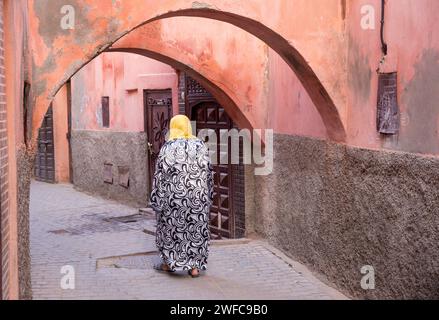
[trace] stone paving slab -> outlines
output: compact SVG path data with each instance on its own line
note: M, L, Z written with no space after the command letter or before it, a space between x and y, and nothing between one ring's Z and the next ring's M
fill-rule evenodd
M31 191L31 245L32 283L34 299L184 299L229 299L233 300L250 299L346 299L343 295L316 279L307 269L286 257L280 252L261 241L251 240L213 243L210 250L208 269L200 278L193 279L184 274L170 274L157 272L151 267L158 259L153 235L143 232L152 229L156 219L151 215L135 222L123 223L111 218L138 214L138 209L76 191L71 185L56 185L33 181ZM67 264L75 268L75 290L62 290L60 283L62 277L61 268Z

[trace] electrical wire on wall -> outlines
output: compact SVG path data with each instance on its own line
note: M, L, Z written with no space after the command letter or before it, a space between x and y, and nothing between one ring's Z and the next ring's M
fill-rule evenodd
M377 110L377 131L383 135L397 135L400 127L400 121L398 101L398 85L397 72L382 72L382 68L388 54L388 46L384 38L385 16L385 6L386 4L385 0L381 0L381 22L380 35L382 56L377 70L378 76Z
M377 70L378 74L381 70L381 67L385 61L386 57L388 53L388 46L384 38L385 16L385 10L386 0L381 0L381 12L380 31L381 49L382 53L382 57L379 63L379 65Z
M381 15L381 21L380 36L381 38L382 52L385 57L387 54L388 47L387 44L384 39L384 34L385 16L385 0L381 0L381 8L382 6Z

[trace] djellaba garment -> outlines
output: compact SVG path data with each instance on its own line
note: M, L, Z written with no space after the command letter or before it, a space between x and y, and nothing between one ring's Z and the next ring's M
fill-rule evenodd
M162 146L157 160L150 200L150 204L156 213L157 220L156 243L163 263L172 271L206 270L209 251L210 234L209 227L209 214L213 196L213 182L212 169L208 149L203 141L191 135L192 130L189 119L184 116L176 116L171 120L169 140Z

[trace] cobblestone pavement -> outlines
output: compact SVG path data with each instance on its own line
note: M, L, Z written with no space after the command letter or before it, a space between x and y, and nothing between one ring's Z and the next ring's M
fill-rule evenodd
M32 283L34 299L234 299L346 299L339 292L325 285L310 274L304 267L289 259L263 242L257 240L222 242L212 244L209 259L209 270L199 278L193 279L184 274L171 274L159 273L151 268L152 264L158 260L153 236L154 224L154 215L136 216L138 209L76 191L71 185L54 185L33 181L31 189L31 239ZM75 269L75 290L62 290L60 284L62 277L61 268L67 265Z

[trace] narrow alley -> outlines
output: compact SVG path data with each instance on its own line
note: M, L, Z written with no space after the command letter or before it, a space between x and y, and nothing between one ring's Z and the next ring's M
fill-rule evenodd
M50 184L33 181L31 188L31 248L32 290L35 299L172 299L189 300L195 298L192 293L197 291L197 299L346 299L343 295L319 281L304 267L286 257L277 250L261 241L238 240L214 241L211 248L208 272L198 279L193 279L185 275L160 273L152 269L152 263L158 259L155 246L154 227L154 216L147 213L140 215L138 209L76 191L69 184ZM75 274L75 290L62 290L60 283L63 276L61 272L63 266L73 266Z
M271 300L340 300L439 300L439 39L438 0L232 0L71 0L0 0L0 300L172 300L173 305L177 300Z

